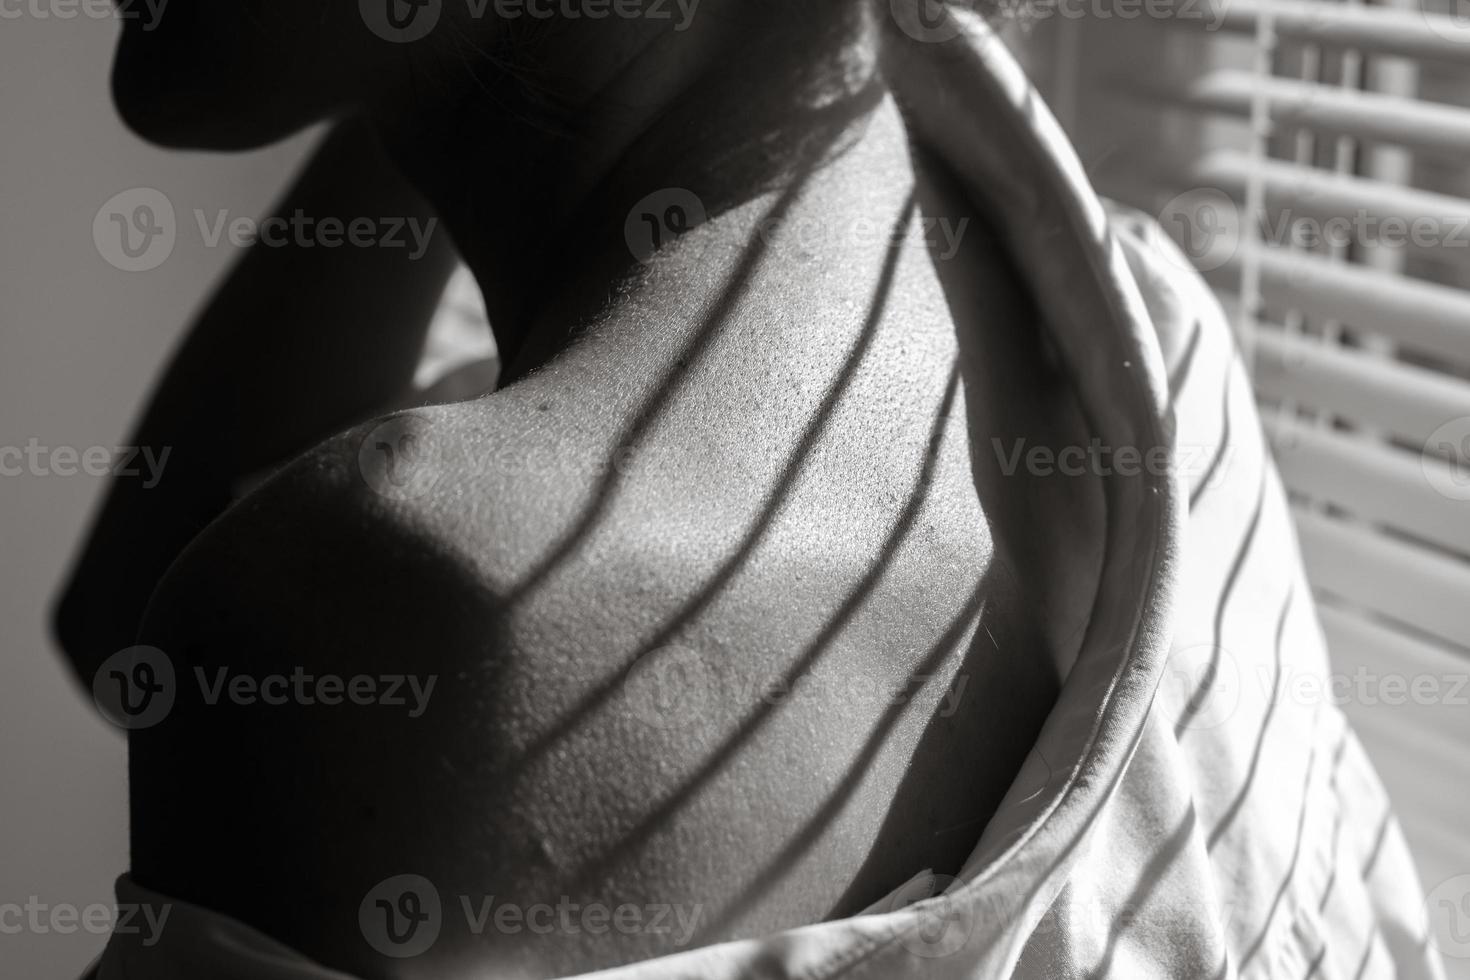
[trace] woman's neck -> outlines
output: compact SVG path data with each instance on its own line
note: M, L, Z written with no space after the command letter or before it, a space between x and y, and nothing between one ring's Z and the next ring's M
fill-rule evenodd
M561 350L569 330L596 318L647 256L629 237L675 233L702 216L711 217L811 172L852 142L883 93L876 65L876 28L870 6L860 0L818 0L784 9L748 0L704 0L687 29L612 19L561 23L534 53L536 92L529 91L526 71L492 67L492 57L465 63L458 86L441 83L433 97L420 92L376 109L378 125L404 172L435 205L479 284L512 376L525 373ZM691 193L698 206L671 214L667 205L686 200L675 188ZM636 212L641 202L664 228L636 230L650 219Z

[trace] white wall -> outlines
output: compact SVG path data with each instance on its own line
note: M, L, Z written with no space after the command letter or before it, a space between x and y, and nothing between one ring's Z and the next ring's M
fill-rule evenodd
M60 19L70 0L27 0L0 8L0 286L0 446L117 446L155 372L197 302L232 254L229 245L207 249L191 226L193 207L257 215L289 172L302 141L244 157L167 154L146 146L123 130L109 105L107 79L117 23L111 19ZM111 879L127 865L124 739L91 711L88 698L71 686L46 633L47 607L101 487L95 477L0 476L0 721L0 904L37 899L51 906L111 902ZM93 244L92 221L101 204L120 190L142 185L163 190L180 212L180 235L170 259L150 272L124 273L105 262ZM104 940L81 931L66 935L25 927L18 935L0 931L0 976L44 980L77 977Z

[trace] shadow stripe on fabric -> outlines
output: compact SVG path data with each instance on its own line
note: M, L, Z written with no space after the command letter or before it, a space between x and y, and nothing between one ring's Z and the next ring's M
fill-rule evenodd
M1172 410L1179 394L1191 371L1200 342L1203 331L1202 321L1195 319L1191 334L1184 351L1168 381L1170 400L1169 406Z
M1336 855L1340 840L1342 822L1340 805L1334 815L1333 827L1329 852L1333 857L1333 865L1327 882L1318 905L1319 914L1325 913L1327 905L1333 893L1337 875Z
M1370 852L1361 869L1361 877L1366 881L1372 874L1382 850L1386 837L1387 832L1393 820L1393 813L1392 806L1387 806L1375 835L1374 843Z
M1139 909L1151 898L1154 891L1178 858L1184 853L1185 846L1192 837L1197 821L1196 809L1192 800L1186 812L1175 829L1149 860L1122 907L1128 914L1123 917L1115 918L1111 927L1103 955L1089 975L1096 980L1102 980L1108 976L1118 944Z
M1348 730L1345 726L1339 738L1332 757L1329 781L1329 789L1336 805L1329 853L1333 857L1331 870L1318 905L1318 914L1323 914L1334 891L1338 870L1337 854L1341 838L1343 808L1341 799L1338 795L1338 778L1340 767L1348 742Z
M1354 980L1362 980L1371 961L1373 952L1378 945L1379 935L1379 925L1375 922L1370 931L1367 944L1354 974Z
M1255 740L1251 758L1243 784L1210 834L1206 847L1207 852L1212 851L1238 815L1248 797L1257 777L1267 735L1279 703L1283 661L1282 643L1285 627L1296 593L1294 582L1288 588L1279 613L1274 644L1274 670L1269 702Z
M1252 515L1220 594L1214 619L1214 639L1210 662L1198 688L1186 705L1175 725L1175 738L1182 738L1190 723L1203 706L1204 699L1214 683L1218 670L1223 633L1224 619L1228 603L1258 530L1264 507L1266 484L1266 468L1262 466L1257 493Z
M1318 756L1316 733L1314 724L1312 743L1302 787L1302 800L1299 811L1294 848L1285 873L1275 892L1272 902L1260 931L1239 963L1242 972L1262 947L1274 921L1275 916L1295 876L1295 872L1300 859L1305 833L1306 819L1311 799L1311 782Z
M1318 972L1325 958L1326 953L1328 949L1328 945L1324 942L1319 949L1317 953L1308 965L1308 970L1303 976L1303 980L1311 980Z
M1200 481L1191 491L1189 501L1189 509L1192 513L1204 492L1210 485L1217 471L1222 464L1231 442L1231 422L1230 411L1232 384L1234 377L1234 360L1228 363L1225 371L1224 390L1222 401L1222 430L1219 444L1209 466Z

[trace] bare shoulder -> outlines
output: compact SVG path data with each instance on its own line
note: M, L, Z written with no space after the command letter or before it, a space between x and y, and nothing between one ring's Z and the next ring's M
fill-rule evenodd
M477 934L473 922L450 921L434 955L494 957L548 975L634 959L696 943L769 931L864 907L917 868L958 865L1019 764L1051 685L1039 637L984 542L957 552L951 505L925 479L970 483L967 459L954 459L952 478L907 473L878 510L833 499L820 477L777 489L743 482L713 433L680 428L625 446L591 413L562 413L537 395L408 412L365 424L303 455L199 537L159 588L142 635L172 660L179 696L164 722L131 735L135 870L143 883L233 914L332 965L375 975L386 961L353 912L381 882L409 872L432 884L450 909L491 896L526 905L569 896L580 903L662 900L691 914L691 930L615 937Z
M433 494L453 479L445 462L430 456L454 428L457 411L424 410L373 420L313 447L243 498L194 540L158 585L144 619L139 642L158 650L172 669L172 706L163 720L130 733L133 873L142 883L236 916L310 953L324 952L350 967L372 953L353 924L311 910L355 908L374 876L388 875L369 856L379 854L389 865L408 854L389 843L435 839L442 832L423 819L423 810L456 794L455 759L469 736L446 728L476 718L457 679L492 674L503 643L503 606L464 543L436 526Z

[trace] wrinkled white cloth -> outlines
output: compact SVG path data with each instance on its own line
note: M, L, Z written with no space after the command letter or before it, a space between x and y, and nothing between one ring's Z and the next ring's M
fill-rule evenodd
M956 881L921 874L866 914L769 936L696 949L595 974L601 980L966 977L1287 978L1440 977L1419 885L1383 788L1337 706L1285 695L1284 679L1327 675L1327 656L1279 479L1265 449L1249 383L1216 302L1176 249L1149 219L1106 207L1091 190L1067 141L999 40L978 18L955 13L958 37L924 44L894 29L884 65L916 140L943 157L999 231L1031 288L1100 445L1166 453L1167 467L1120 466L1104 481L1109 521L1104 569L1085 641L1032 753ZM135 936L114 935L98 967L101 980L342 978L236 921L141 889L123 876L118 900L170 904L170 919L151 947Z

